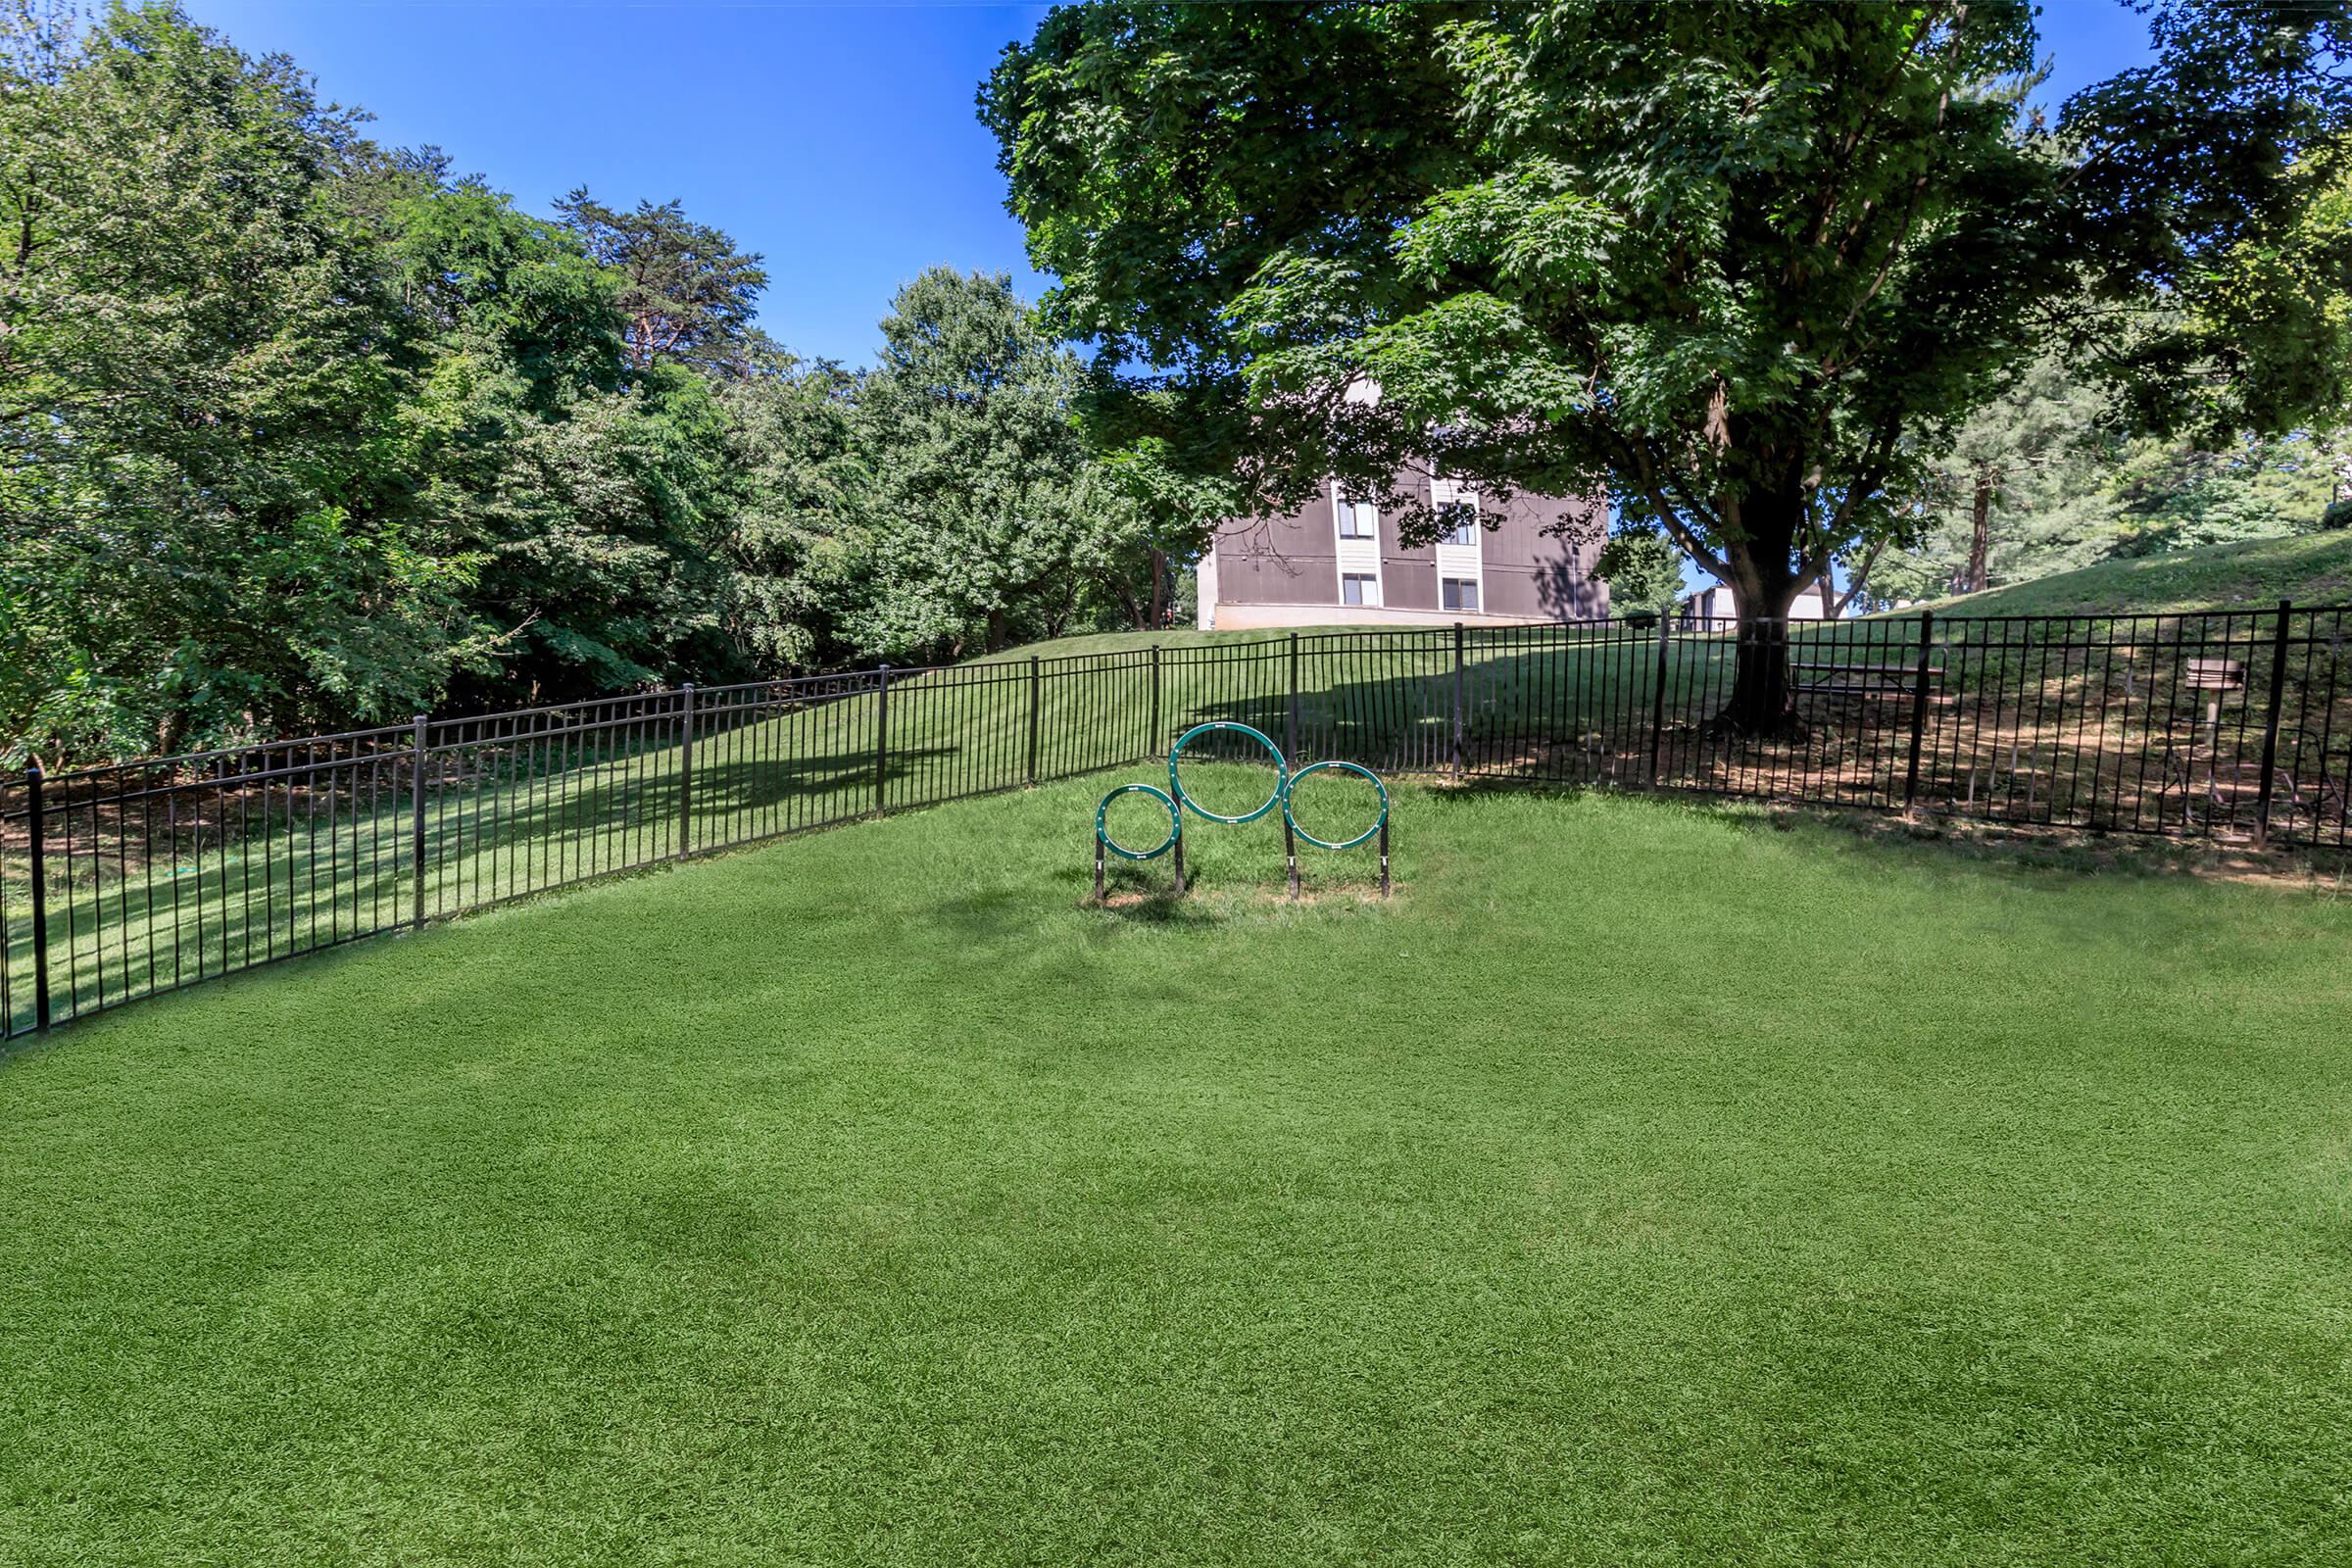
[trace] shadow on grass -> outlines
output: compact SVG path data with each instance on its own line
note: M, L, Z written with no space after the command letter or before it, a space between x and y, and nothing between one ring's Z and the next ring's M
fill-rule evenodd
M2187 840L2151 835L1925 813L1915 821L1896 813L1848 808L1706 803L1705 815L1752 831L1792 831L1807 827L1854 852L1923 865L1952 866L2001 873L2029 870L2085 875L2188 878L2310 889L2340 896L2347 891L2352 853L2298 845L2258 849L2249 842L2222 838Z
M1205 884L1197 869L1189 866L1185 894L1177 894L1172 864L1164 858L1148 863L1116 861L1106 867L1102 899L1095 898L1091 866L1070 880L1077 885L1081 907L1097 910L1120 920L1143 925L1200 927L1224 923L1224 911L1200 901L1217 883L1212 879Z
M2073 826L2057 826L1924 811L1914 820L1897 812L1828 804L1727 799L1673 788L1656 793L1503 776L1424 779L1421 799L1437 811L1451 810L1506 796L1567 801L1585 798L1664 808L1738 832L1755 834L1814 831L1836 848L1898 863L1973 869L2001 875L2023 870L2154 877L2186 877L2315 889L2334 894L2352 893L2352 854L2297 844L2259 850L2247 842L2223 839L2188 840Z

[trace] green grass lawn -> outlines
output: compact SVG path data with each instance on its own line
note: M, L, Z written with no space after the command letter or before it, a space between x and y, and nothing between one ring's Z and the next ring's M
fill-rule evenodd
M1092 779L805 837L232 980L88 1021L0 1062L0 1561L13 1563L2327 1562L2352 1539L2351 906L2326 893L2041 869L1644 799L1397 790L1398 899L1366 899L1363 858L1311 860L1312 904L1276 903L1277 833L1198 829L1196 899L1083 909Z
M2307 607L2352 605L2352 531L2333 531L2207 548L2135 559L2111 560L2081 569L1938 603L1936 609L1963 615L2142 614L2274 609L2282 598Z
M491 750L444 746L426 795L424 906L435 917L674 855L686 820L694 851L977 793L1094 771L1165 749L1185 726L1205 718L1239 718L1284 736L1289 672L1280 634L1111 635L1044 646L1033 736L1027 654L898 677L890 684L888 747L876 753L881 703L871 690L807 706L777 707L754 691L733 713L710 697L696 750L691 810L681 812L674 720L526 739ZM350 763L326 770L298 800L279 782L268 798L218 810L201 783L167 804L149 798L92 827L89 812L50 807L50 972L61 1014L406 922L413 906L412 805L397 758L389 769ZM1387 767L1446 765L1451 650L1419 635L1302 663L1301 757L1349 756ZM1527 733L1535 702L1563 736L1606 726L1624 738L1646 716L1654 657L1640 639L1544 645L1473 644L1463 688L1471 743ZM21 846L0 846L0 951L11 966L0 1008L15 1029L30 1027L34 1004L29 868ZM1724 685L1725 647L1710 643L1677 647L1676 666L1691 696ZM1623 747L1603 758L1576 751L1558 765L1595 776L1625 774ZM1150 647L1162 650L1159 704L1152 703ZM1070 653L1113 656L1107 662L1065 663Z
M1281 632L1106 634L892 678L886 706L871 677L703 694L691 806L682 809L675 714L437 753L424 811L426 912L442 916L676 855L682 835L695 853L808 827L1129 764L1203 718L1239 719L1285 738L1296 670L1298 759L1348 758L1395 773L1449 770L1456 683L1450 636L1442 630L1305 636L1298 659ZM1932 810L2028 821L2195 833L2251 826L2265 728L2243 695L2215 728L2180 676L2191 657L2230 658L2259 674L2270 656L2271 622L2245 613L2198 629L2040 627L2017 622L1945 620L1936 649L1915 791L1908 780L1907 698L1919 622L1858 619L1798 629L1809 735L1795 742L1726 742L1705 727L1733 689L1734 645L1727 636L1675 636L1664 647L1665 702L1655 705L1662 650L1639 632L1487 628L1466 638L1459 690L1465 767L1486 775L1642 787L1654 768L1670 788L1888 805L1914 795ZM49 975L61 1015L407 922L414 901L410 800L399 759L345 764L302 793L265 781L262 800L213 808L202 781L105 815L50 805ZM2332 622L2304 618L2283 673L2277 829L2291 842L2339 843L2352 710L2352 663ZM36 1016L29 869L21 840L0 845L0 1020L23 1031ZM2263 559L2310 587L2333 545L2267 543ZM2153 578L2133 587L2142 610L2158 604Z

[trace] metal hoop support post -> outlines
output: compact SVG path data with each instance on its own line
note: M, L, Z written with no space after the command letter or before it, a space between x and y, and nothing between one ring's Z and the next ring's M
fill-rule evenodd
M1294 901L1300 896L1296 841L1301 838L1316 847L1338 852L1355 848L1378 836L1380 845L1383 898L1389 893L1388 847L1390 801L1384 781L1370 769L1354 762L1329 759L1293 771L1284 790L1283 815L1289 895ZM1375 822L1358 835L1343 840L1324 840L1296 822L1295 807L1299 785L1316 773L1349 773L1368 781L1378 793L1379 810Z
M1094 894L1098 904L1105 897L1106 853L1136 862L1148 861L1173 852L1176 877L1176 892L1180 897L1184 891L1183 849L1183 827L1181 811L1173 797L1151 784L1129 783L1113 787L1099 802L1094 834ZM1116 842L1110 835L1107 824L1108 808L1119 796L1142 793L1155 799L1168 813L1169 828L1166 837L1148 851L1131 849Z

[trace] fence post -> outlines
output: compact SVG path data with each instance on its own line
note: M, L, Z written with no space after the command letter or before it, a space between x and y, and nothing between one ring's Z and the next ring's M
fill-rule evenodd
M1462 776L1464 729L1464 624L1457 621L1451 626L1452 664L1450 743L1450 769L1452 777L1457 781Z
M49 1029L52 1019L50 997L44 814L44 772L38 760L31 760L25 769L31 886L32 948L36 1029Z
M1150 647L1150 718L1145 757L1151 758L1159 756L1158 743L1161 732L1161 649L1156 643Z
M1672 617L1662 611L1659 617L1651 720L1652 724L1648 759L1647 787L1653 792L1658 788L1661 762L1665 690L1668 678L1669 664L1668 644Z
M1285 757L1288 763L1295 764L1298 757L1299 700L1299 658L1298 633L1294 630L1288 634L1288 700L1285 735Z
M887 739L890 665L885 662L878 667L877 728L874 786L874 812L878 815L886 811L886 786L888 752Z
M1910 726L1903 808L1907 816L1914 811L1922 756L1933 640L1934 612L1922 610Z
M2259 780L2254 838L2256 848L2267 847L2276 773L2278 744L2280 722L2291 600L2280 600L2273 639L2271 667Z
M690 851L691 833L694 733L696 722L695 686L686 682L681 688L680 800L679 805L677 858L684 858Z
M411 851L412 855L412 928L420 928L425 918L426 808L425 803L425 780L428 758L428 715L419 711L413 716Z
M1028 785L1033 786L1038 782L1040 744L1041 701L1042 693L1040 658L1032 654L1029 658L1029 703L1026 774Z

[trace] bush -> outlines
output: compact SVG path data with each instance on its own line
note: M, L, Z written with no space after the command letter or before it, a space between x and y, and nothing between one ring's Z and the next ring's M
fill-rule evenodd
M2340 530L2352 527L2352 497L2331 502L2322 513L2319 525L2322 530Z

